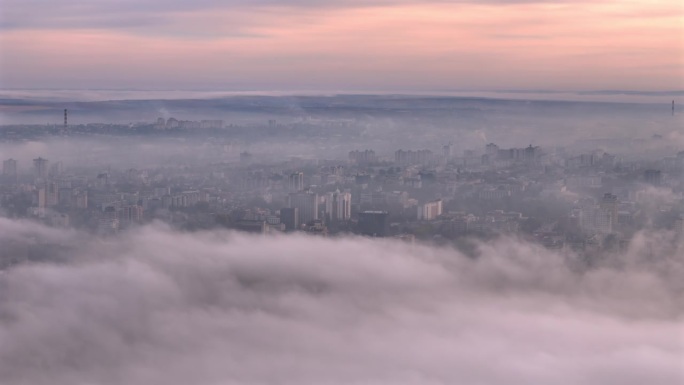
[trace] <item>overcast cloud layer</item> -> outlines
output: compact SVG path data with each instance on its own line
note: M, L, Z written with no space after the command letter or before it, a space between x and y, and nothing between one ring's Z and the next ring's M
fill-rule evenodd
M1 0L0 23L0 84L3 88L60 89L114 88L119 89L193 89L258 91L399 92L520 89L591 90L681 90L684 86L684 44L682 40L684 9L680 0L628 1L573 1L519 0L465 1L366 0L292 1L258 0L143 1Z
M479 246L474 260L452 250L356 238L329 240L297 236L266 238L220 232L181 234L157 224L120 238L89 241L84 234L57 231L28 223L0 219L0 240L3 244L42 241L58 242L71 256L68 263L24 263L0 273L0 383L8 385L32 384L598 384L678 384L684 380L684 342L682 332L682 311L684 307L684 244L666 233L638 235L624 255L607 257L589 270L579 261L510 238Z

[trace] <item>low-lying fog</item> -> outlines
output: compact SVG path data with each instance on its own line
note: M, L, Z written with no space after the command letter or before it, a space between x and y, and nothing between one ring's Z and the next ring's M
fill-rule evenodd
M141 164L166 164L170 161L199 162L219 162L236 160L240 152L248 151L263 159L281 159L290 157L344 159L351 150L373 149L381 158L392 159L397 149L429 149L438 155L443 145L451 143L457 157L467 150L483 151L487 143L495 143L502 148L540 146L548 153L558 148L581 151L602 150L621 157L639 156L657 158L680 151L684 146L684 124L681 106L676 105L673 116L670 102L639 103L467 98L447 96L343 95L335 96L267 96L242 95L219 98L164 100L137 100L65 102L27 99L7 99L0 104L0 124L14 124L1 129L6 138L19 138L22 143L0 144L0 156L28 161L38 155L53 160L109 164L135 167ZM224 128L211 130L195 129L160 130L152 128L158 118L194 121L217 119L223 122ZM58 132L61 128L64 108L69 110L70 135L64 137L45 135L45 132ZM99 128L91 123L118 124L112 128ZM24 124L38 125L27 129ZM548 93L551 100L556 94Z
M65 259L18 264L0 274L0 382L7 385L74 384L406 384L676 384L684 382L684 241L667 232L644 232L635 237L621 255L609 254L590 268L571 254L561 254L512 238L477 244L469 257L453 249L358 238L326 239L302 236L259 237L227 232L179 233L157 223L119 237L102 240L81 232L57 230L28 222L0 219L0 242L18 247L43 242L57 245Z

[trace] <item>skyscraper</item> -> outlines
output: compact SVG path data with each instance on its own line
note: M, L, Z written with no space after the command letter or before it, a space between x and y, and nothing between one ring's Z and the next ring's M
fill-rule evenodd
M358 228L360 234L375 237L385 237L389 235L389 226L388 213L384 211L366 211L359 213Z
M17 161L11 158L4 161L3 162L3 175L9 177L16 177L17 175Z
M45 208L46 206L46 191L45 187L37 187L33 192L33 205L39 208Z
M318 194L309 191L301 192L289 194L289 208L298 208L300 223L305 224L318 219Z
M436 200L432 201L418 206L417 215L418 220L434 220L438 218L442 213L443 204L441 198Z
M299 211L296 207L294 208L284 208L280 209L280 222L284 224L286 231L293 231L299 229L300 224L299 215Z
M51 207L57 205L58 203L58 197L59 187L57 183L55 182L48 182L45 189L46 191L46 199L45 204L47 207Z
M601 231L610 233L614 231L618 221L618 200L617 196L609 193L605 193L600 203L599 207L600 211L597 217L597 228Z
M351 217L351 194L348 192L342 192L338 191L327 193L325 201L325 210L328 220L333 221L348 221Z
M646 182L646 183L650 184L654 186L660 186L662 182L662 174L660 170L649 169L644 171L644 178Z
M34 175L38 178L43 178L47 176L48 174L48 160L41 157L35 159L33 159L34 169Z
M304 188L304 176L302 172L295 172L290 175L288 180L289 184L288 182L289 191L294 192L298 192L303 190Z

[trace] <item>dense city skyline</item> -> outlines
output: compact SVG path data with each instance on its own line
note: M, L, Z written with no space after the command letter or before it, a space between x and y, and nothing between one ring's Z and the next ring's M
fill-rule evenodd
M0 0L0 385L186 385L357 384L684 385L684 3L676 0L427 0Z

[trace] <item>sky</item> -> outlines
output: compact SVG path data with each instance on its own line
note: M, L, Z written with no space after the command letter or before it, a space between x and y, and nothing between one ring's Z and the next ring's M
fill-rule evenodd
M95 0L0 0L0 89L137 89L287 91L361 91L418 92L462 90L616 90L667 91L684 89L684 3L678 0L628 1L581 0L575 1L515 0L468 1L354 0L226 0Z
M21 262L0 273L0 381L3 385L142 384L283 384L415 384L610 385L680 385L684 379L684 335L681 328L684 305L684 239L666 231L637 233L623 253L606 255L587 270L577 257L507 237L473 245L474 258L452 249L357 237L331 239L298 235L261 237L223 231L179 233L158 222L104 241L75 230L62 230L31 222L0 218L0 242L10 247L0 249L0 257L15 250L32 250L36 242L59 245L44 262Z

